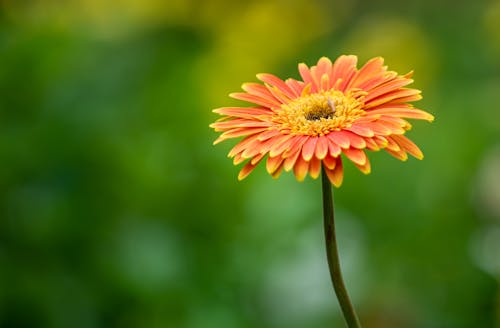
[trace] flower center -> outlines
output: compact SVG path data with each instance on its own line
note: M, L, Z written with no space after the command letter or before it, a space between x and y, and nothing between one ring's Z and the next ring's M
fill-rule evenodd
M283 104L277 112L276 120L282 131L288 131L293 134L310 135L316 136L321 135L325 135L332 131L350 127L355 120L364 115L365 111L362 109L364 104L363 99L367 92L359 90L354 90L350 91L346 94L337 90L329 90L302 96L286 104Z

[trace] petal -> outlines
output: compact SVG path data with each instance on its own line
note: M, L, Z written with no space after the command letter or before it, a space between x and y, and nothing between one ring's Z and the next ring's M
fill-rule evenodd
M308 68L306 64L302 63L298 65L299 72L302 78L306 85L309 84L311 85L311 92L316 92L317 90L317 86L316 86L312 76L311 73L310 69Z
M400 147L409 153L416 158L421 160L424 156L421 150L410 140L404 136L402 135L392 135L394 136L390 136L400 145Z
M328 77L331 74L332 64L331 60L329 58L325 57L322 57L318 60L316 73L319 80L320 78L320 81L325 73Z
M302 157L300 156L301 152L299 147L296 152L285 158L284 163L284 168L287 172L291 170L295 165L299 157Z
M277 179L281 174L283 170L283 162L282 162L279 167L275 170L275 172L271 174L272 178Z
M392 130L383 124L377 121L373 122L372 122L364 124L364 126L368 128L378 135L388 135L392 134Z
M337 163L334 169L332 170L331 170L326 167L324 167L326 173L331 183L336 187L340 187L342 183L343 179L343 169L342 160L338 157L337 162Z
M246 163L244 167L240 170L238 177L239 182L240 181L247 177L254 169L258 164L262 158L260 160L255 163L249 162Z
M387 147L388 143L387 139L385 137L378 135L377 135L372 138L372 139L380 148L384 148Z
M403 88L404 89L399 89L392 92L387 93L383 95L365 102L365 110L369 109L376 106L386 103L397 101L398 102L407 102L421 99L420 90ZM405 100L409 98L411 100ZM404 99L404 101L401 100Z
M339 145L334 142L334 141L329 138L328 137L328 142L329 154L333 157L337 157L340 155L341 151L341 149Z
M221 131L225 131L234 128L247 128L264 127L268 127L272 125L274 123L269 122L244 119L232 119L234 120L222 121L216 122L211 124L210 127L214 129L217 132Z
M266 163L266 167L267 171L269 174L273 174L278 168L282 163L285 160L279 156L275 157L268 156Z
M246 137L234 146L228 154L228 157L232 157L239 153L243 152L247 147L247 146L251 144L257 140L258 135L252 135L247 137Z
M393 91L401 88L413 82L413 80L404 78L396 78L392 80L391 80L380 85L370 90L368 90L368 94L364 99L365 103L369 101L385 94L387 94Z
M365 138L366 146L366 148L373 151L377 151L381 149L380 148L376 142L371 138Z
M376 77L385 71L383 67L383 61L384 61L382 57L377 57L370 60L362 67L356 73L347 87L350 88L358 88L365 89L362 87L366 86L367 82Z
M334 63L331 71L330 80L331 85L336 85L338 82L337 88L341 91L345 91L346 87L351 83L351 78L356 74L357 57L353 55L345 56L347 55L342 55ZM337 81L341 78L341 82Z
M299 97L301 94L302 90L304 86L303 82L300 82L294 79L288 78L285 82L290 88L294 94L295 98Z
M301 135L302 136L294 136L294 140L293 144L291 144L289 149L288 149L283 153L283 157L286 158L290 156L291 154L295 154L296 152L300 152L302 149L303 144L307 141L309 137Z
M343 150L343 152L346 156L348 158L353 162L356 164L361 165L365 165L367 160L367 158L365 152L361 150L354 148L350 148Z
M303 181L307 175L309 166L309 162L305 161L301 156L299 156L293 168L294 173L298 181Z
M214 109L213 112L221 115L225 115L234 117L251 119L258 118L262 116L267 117L273 113L272 111L267 108L249 107L226 107L222 108Z
M381 109L370 110L369 113L372 114L377 114L390 115L394 117L401 117L415 119L419 119L426 120L430 122L434 121L434 116L424 111L418 109L408 108L379 108Z
M390 154L396 158L400 160L405 161L408 159L407 153L403 150L397 151L393 151L389 149L386 148L385 151L386 151Z
M316 157L321 160L322 159L324 159L328 152L328 140L326 136L319 136L316 145L315 153L315 157Z
M318 138L319 137L309 137L302 147L302 156L304 160L309 161L313 156L315 152L316 145Z
M363 138L357 134L350 131L343 131L343 134L346 135L349 139L349 144L353 147L360 149L362 149L366 147L366 143L364 138Z
M310 176L314 179L316 179L318 178L320 173L321 173L321 159L320 161L317 157L313 157L309 163L309 172Z
M294 97L290 97L284 93L279 89L278 88L267 85L266 86L271 94L283 104L289 103L293 98Z
M371 166L369 160L367 159L365 163L366 164L360 165L356 163L355 164L355 165L361 172L365 174L369 174L371 171Z
M271 129L273 130L268 130L261 133L257 135L258 140L263 141L271 138L281 134L279 130L275 129Z
M277 88L284 94L289 97L293 99L295 95L294 93L284 81L274 75L265 73L261 74L257 74L257 78L262 81L268 84Z
M214 145L228 139L240 137L259 133L267 130L267 128L236 128L223 133L223 134L218 137L213 143Z
M276 102L276 98L270 92L267 87L261 84L255 83L245 83L240 87L249 94L265 99L271 102Z
M270 150L269 155L273 157L277 156L281 154L291 146L291 144L294 140L294 136L292 135L283 135L283 137L276 143L272 146Z
M259 163L263 158L266 155L264 154L259 154L257 155L253 158L252 158L250 162L255 165Z
M344 135L341 131L334 131L330 133L327 136L329 139L338 145L343 148L348 148L350 144L349 143L350 141L348 137Z
M359 123L355 122L352 126L346 129L347 130L351 131L361 136L366 137L372 137L374 136L374 132L368 127L362 123Z
M337 160L337 158L332 156L329 154L323 159L323 163L328 169L333 170L335 167Z
M269 108L279 108L281 107L281 103L280 103L276 100L272 101L258 96L246 93L231 93L229 96L235 99L242 100L247 102L256 104Z

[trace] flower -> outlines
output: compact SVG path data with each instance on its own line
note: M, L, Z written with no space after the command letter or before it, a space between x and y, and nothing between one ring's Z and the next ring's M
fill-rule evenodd
M322 166L332 184L339 188L343 179L342 154L367 175L372 170L364 149L375 151L382 149L404 162L408 157L407 153L419 159L424 158L421 150L403 134L412 127L406 119L419 119L434 121L432 115L408 103L422 99L420 90L404 87L413 82L411 78L413 72L403 75L387 70L382 57L372 58L361 68L357 69L357 57L342 55L333 64L327 57L322 57L315 66L309 68L303 62L297 66L303 81L291 78L283 80L271 74L258 74L257 78L264 83L246 83L241 87L245 92L230 94L231 97L255 104L251 107L223 107L212 111L224 116L209 126L217 132L224 132L213 142L216 144L227 139L244 137L228 154L236 165L248 160L237 177L242 181L267 156L266 167L269 174L276 178L283 172L293 170L297 180L301 181L309 174L313 178L318 178Z

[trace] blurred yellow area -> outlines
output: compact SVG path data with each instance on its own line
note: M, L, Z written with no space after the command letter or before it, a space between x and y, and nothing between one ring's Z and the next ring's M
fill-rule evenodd
M345 53L357 54L362 63L370 58L379 56L383 57L388 68L395 71L403 73L411 71L415 71L416 80L415 87L420 88L424 88L428 82L432 79L439 59L435 52L434 46L431 41L423 31L416 25L399 17L385 14L383 15L370 15L361 19L351 30L347 35L345 44L342 48Z
M284 61L296 58L297 50L302 48L314 40L331 32L340 21L331 19L325 9L319 1L299 0L287 3L280 1L273 2L267 1L258 1L248 2L245 7L217 21L213 35L214 39L211 51L202 57L196 75L204 86L204 93L210 103L222 102L230 91L238 91L242 81L256 81L255 74L269 71ZM213 83L203 83L213 79Z

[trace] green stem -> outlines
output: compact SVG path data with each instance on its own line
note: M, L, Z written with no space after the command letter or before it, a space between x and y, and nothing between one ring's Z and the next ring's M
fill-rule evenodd
M334 213L332 190L331 184L324 169L322 169L322 183L323 203L324 227L327 259L331 278L335 292L341 308L348 327L351 328L360 328L361 325L350 299L342 277L335 230Z

